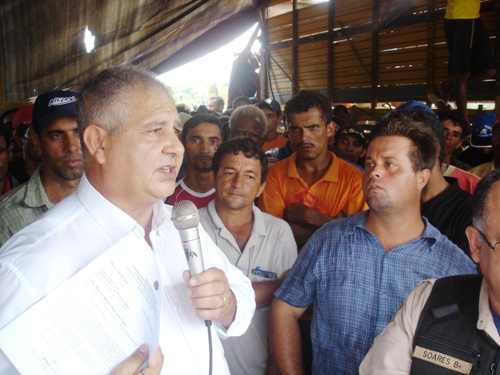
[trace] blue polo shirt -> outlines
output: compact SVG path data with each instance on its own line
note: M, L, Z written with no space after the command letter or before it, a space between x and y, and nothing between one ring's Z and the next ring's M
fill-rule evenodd
M385 328L411 290L421 281L428 278L439 278L452 275L477 273L475 264L455 245L422 217L426 227L422 236L386 252L377 237L367 229L365 224L368 210L326 224L316 232L305 245L285 281L275 293L276 297L294 307L305 307L314 304L311 332L313 351L313 374L358 374L358 367L371 346L375 337Z

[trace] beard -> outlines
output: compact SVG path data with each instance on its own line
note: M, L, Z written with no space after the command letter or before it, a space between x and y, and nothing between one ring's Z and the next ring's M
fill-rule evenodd
M207 173L212 171L211 167L208 168L204 167L196 167L196 171L202 173Z
M82 177L84 171L83 164L82 167L75 168L71 169L64 169L60 168L56 169L53 169L54 173L64 180L69 181L71 181L79 179Z
M200 161L198 157L195 161L195 168L197 172L203 173L207 173L211 171L212 169L212 159L210 156L210 161L206 160L204 160ZM207 159L207 156L203 156L203 158Z
M59 161L49 160L45 160L45 162L49 168L53 171L53 173L62 179L68 181L79 179L83 174L84 170L84 166L83 161L78 166L71 168L64 165L64 159ZM72 158L82 158L82 155L72 155L65 158L65 159Z

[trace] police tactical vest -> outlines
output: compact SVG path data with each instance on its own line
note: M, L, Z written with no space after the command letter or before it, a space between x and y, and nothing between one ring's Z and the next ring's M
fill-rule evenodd
M449 277L437 280L420 316L413 344L413 353L411 375L436 375L483 374L500 375L500 347L485 333L477 329L479 298L482 280L482 275L467 275Z

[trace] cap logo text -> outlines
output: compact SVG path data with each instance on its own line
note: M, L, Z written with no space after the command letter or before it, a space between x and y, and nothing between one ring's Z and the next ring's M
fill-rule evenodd
M49 108L51 106L56 106L65 105L71 103L76 102L76 96L72 96L70 97L56 97L51 99L48 104Z

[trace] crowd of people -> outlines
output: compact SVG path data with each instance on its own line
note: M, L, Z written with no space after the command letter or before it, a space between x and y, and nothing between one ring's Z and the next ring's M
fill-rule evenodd
M471 128L460 111L444 110L436 112L425 104L410 100L387 114L367 132L343 104L334 107L319 91L301 90L282 105L273 98L259 101L243 96L235 98L229 111L220 97L213 97L195 112L184 105L175 105L166 87L149 72L131 65L106 69L76 91L53 91L39 95L33 104L22 103L0 114L0 330L131 232L154 251L164 287L158 349L142 346L114 370L116 375L136 373L150 350L157 349L144 374L174 373L209 374L209 362L214 374L358 374L445 373L450 370L492 369L500 364L500 285L496 250L500 241L500 117L488 111L477 114ZM194 276L188 272L181 240L171 219L173 206L187 199L199 208L199 230L206 270ZM0 352L0 373L15 373L8 358ZM212 321L213 347L206 344L206 321ZM470 147L460 153L470 133Z
M411 100L388 112L368 131L343 104L333 106L320 91L301 90L281 104L274 97L259 101L259 56L251 52L258 28L232 66L227 108L224 99L215 95L194 111L188 104L175 104L166 86L144 69L128 65L106 69L74 91L52 91L39 95L34 102L0 103L0 331L130 234L154 253L154 262L160 273L162 296L157 348L138 342L135 352L123 354L111 365L113 375L204 374L262 375L287 374L500 374L500 237L500 115L481 110L469 125L467 105L467 85L493 78L497 73L497 62L491 51L488 34L480 18L480 1L447 1L444 29L450 54L449 73L453 80L438 83L428 99L440 109L434 112L427 104ZM176 205L187 200L196 205L195 224L205 269L198 273L188 271L189 248L172 221ZM413 2L388 0L379 24L387 24L414 6ZM0 374L17 374L17 370L0 345ZM458 110L451 110L447 102L454 97Z

